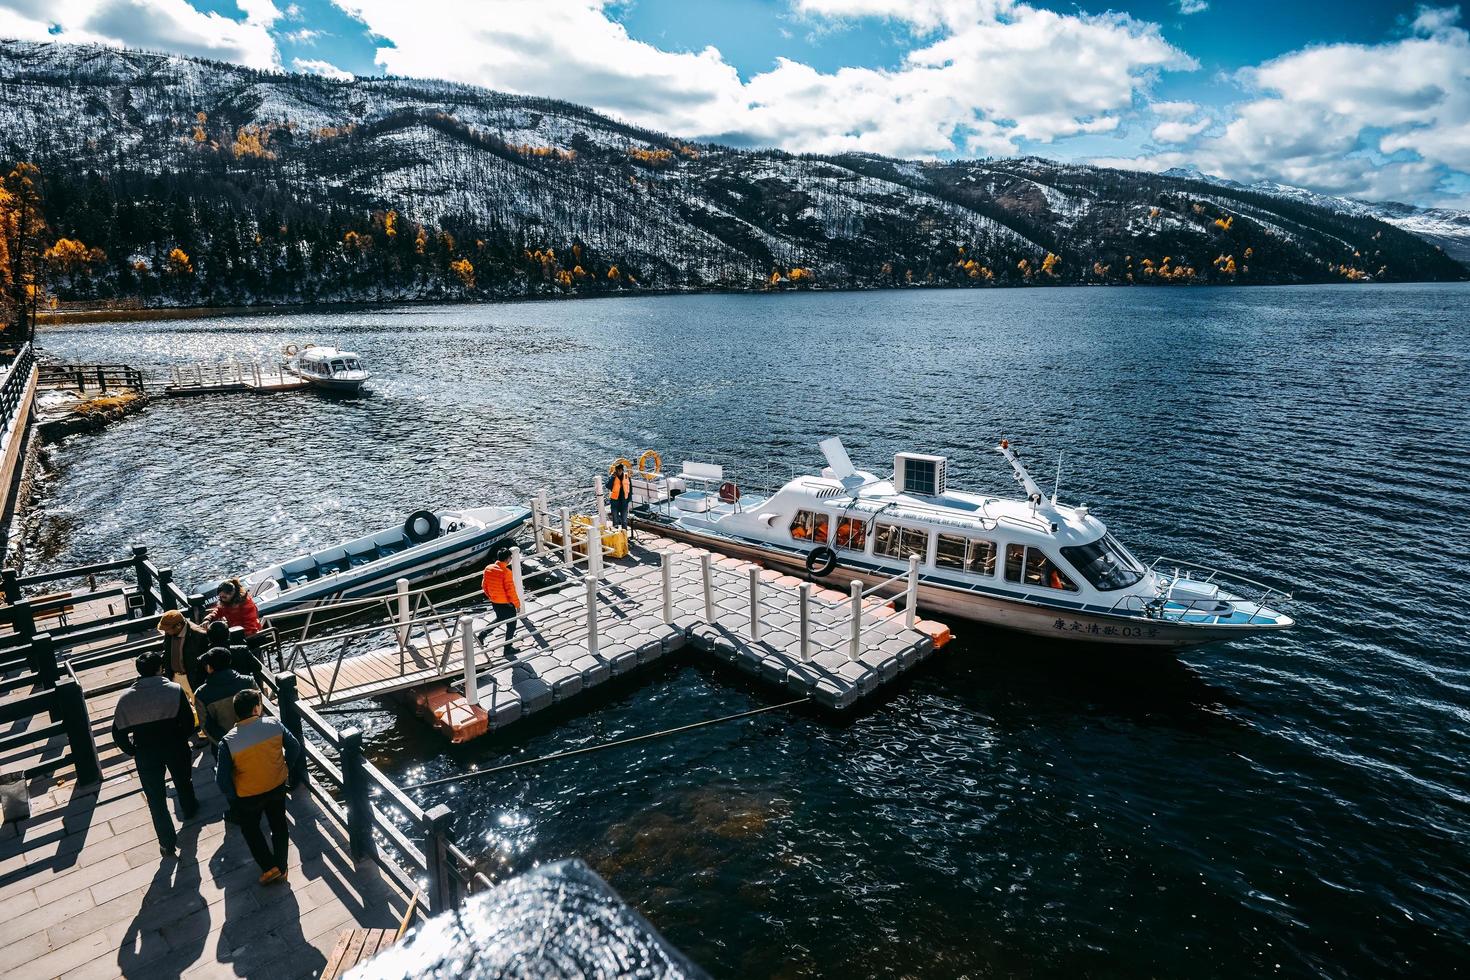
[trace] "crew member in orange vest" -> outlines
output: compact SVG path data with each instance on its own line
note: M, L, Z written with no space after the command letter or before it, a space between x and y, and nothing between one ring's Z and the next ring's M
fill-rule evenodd
M611 504L612 526L628 529L628 514L631 492L631 480L622 463L615 465L614 471L606 483Z
M482 590L491 603L496 621L477 635L481 644L502 620L510 620L507 626L505 653L508 657L516 652L512 643L518 624L516 618L521 603L515 587L514 574L510 567L511 553L509 548L502 547L496 554L494 562L485 569L482 578Z

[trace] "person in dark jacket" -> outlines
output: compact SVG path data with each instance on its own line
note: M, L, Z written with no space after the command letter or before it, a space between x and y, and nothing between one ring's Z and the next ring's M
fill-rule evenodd
M165 670L167 678L185 687L187 695L204 680L207 675L200 658L207 648L206 629L188 620L180 610L170 610L163 613L157 625L158 632L163 634L167 659ZM180 681L181 676L188 682Z
M286 880L289 844L285 805L288 785L304 766L304 753L300 742L275 719L262 716L260 692L252 688L234 694L233 708L239 721L220 743L216 775L217 784L228 800L252 854L262 871L259 880L263 885ZM260 823L262 815L267 819L272 835L271 846L267 845Z
M186 821L195 817L199 806L192 782L190 738L195 729L193 710L182 688L164 678L165 654L151 650L138 656L136 665L140 678L120 699L115 710L112 728L113 737L120 750L134 759L163 856L176 855L177 833L168 810L165 773L172 779L182 808L182 818Z
M203 659L209 675L195 692L195 704L201 727L216 749L237 722L233 704L235 693L255 687L253 679L232 669L230 649L217 647L208 651Z

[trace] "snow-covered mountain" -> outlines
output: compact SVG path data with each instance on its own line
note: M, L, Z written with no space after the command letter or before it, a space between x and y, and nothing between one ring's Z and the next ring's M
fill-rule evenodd
M1370 202L1321 194L1301 188L1266 180L1245 184L1190 168L1173 168L1163 172L1168 176L1213 183L1223 186L1247 189L1341 213L1376 218L1417 236L1441 248L1452 257L1463 263L1470 263L1470 211L1438 208L1425 208L1397 202Z
M46 179L47 213L53 232L101 250L60 277L54 289L65 300L137 295L150 302L241 302L594 292L629 289L776 288L1085 283L1260 283L1467 278L1466 268L1386 216L1293 195L1202 178L1115 171L1036 159L917 162L863 155L801 156L688 142L627 125L575 105L435 81L375 77L341 81L110 48L0 41L0 157L37 162Z

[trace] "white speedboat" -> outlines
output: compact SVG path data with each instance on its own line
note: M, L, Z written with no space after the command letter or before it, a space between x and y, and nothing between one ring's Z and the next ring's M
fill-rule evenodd
M303 612L325 602L393 593L399 577L417 585L463 570L488 564L492 549L515 532L531 516L527 508L515 506L494 506L452 511L417 511L400 527L387 529L252 572L241 581L256 603L261 615Z
M1246 579L1181 561L1159 559L1146 565L1134 557L1085 506L1068 507L1046 499L1008 442L998 445L1027 496L1017 500L949 489L945 457L898 453L891 478L855 469L838 439L820 444L829 464L818 476L797 476L770 494L747 493L717 465L687 462L679 475L645 472L633 476L634 526L790 571L819 577L834 573L874 586L907 569L911 554L919 558L919 609L971 619L1040 636L1093 643L1178 648L1291 627L1294 621L1274 607L1290 600L1289 594ZM904 591L899 581L890 594Z
M289 358L285 366L286 370L309 383L313 387L329 392L350 394L359 392L370 378L359 355L354 352L309 344L298 350L293 343L284 349Z

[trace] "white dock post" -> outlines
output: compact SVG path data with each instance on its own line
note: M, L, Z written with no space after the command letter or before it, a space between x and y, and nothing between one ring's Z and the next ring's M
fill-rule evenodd
M595 578L601 578L603 571L603 521L599 518L595 518L589 530L587 540L589 575Z
M799 587L799 651L800 659L805 662L810 660L810 604L811 582L803 582Z
M512 546L510 551L511 556L510 561L513 574L513 583L516 595L524 603L525 592L522 566L521 562L522 556L519 546Z
M672 561L668 552L660 552L660 569L662 596L662 616L665 624L672 624L674 617L672 578Z
M587 629L587 648L589 653L595 657L598 653L599 646L597 616L597 582L595 578L587 578L586 583Z
M258 388L263 388L261 370L259 363L257 361L253 366L253 373L255 386Z
M477 656L473 617L468 614L461 616L461 639L464 663L464 685L466 698L473 704L478 704Z
M398 633L400 647L406 646L409 638L411 617L410 604L410 582L405 578L399 578L396 582L397 604L397 616L399 624Z
M862 609L862 594L863 588L861 580L853 580L850 587L851 599L851 614L852 618L849 648L849 656L851 660L857 660L861 653Z
M702 552L700 557L704 604L705 621L711 624L715 623L714 604L712 585L712 560L710 552Z
M202 387L204 383L202 376L202 364L196 364L196 386Z
M914 630L916 626L916 608L918 591L919 569L919 557L916 553L909 557L908 581L905 596L905 625L908 630Z
M535 549L537 554L541 554L548 546L544 538L546 530L546 523L548 511L548 501L545 487L539 489L533 504L533 508L535 519Z
M761 638L760 603L760 568L753 567L748 570L749 588L750 622L750 634L752 641L759 642Z
M604 524L608 522L607 504L603 494L602 485L599 479L594 479L592 486L593 496L596 503L596 510L597 518Z
M569 507L560 507L559 512L564 564L569 572L574 566L574 555Z

